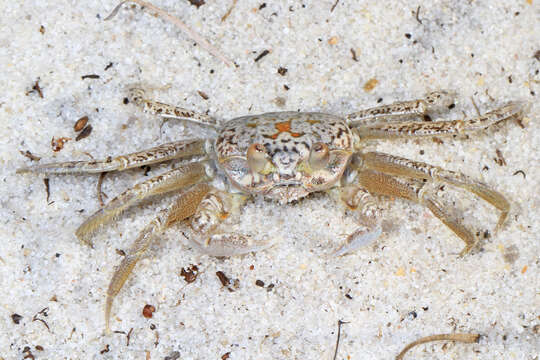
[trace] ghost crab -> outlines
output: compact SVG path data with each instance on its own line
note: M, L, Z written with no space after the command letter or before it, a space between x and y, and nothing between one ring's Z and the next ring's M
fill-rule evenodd
M272 246L272 241L261 234L243 234L230 231L231 218L239 219L242 204L251 196L258 195L285 203L301 199L314 192L335 191L348 208L358 210L365 220L364 229L352 233L335 255L342 255L381 235L378 196L390 196L415 202L425 206L466 244L461 254L469 252L477 242L473 233L461 224L438 199L434 184L445 183L467 190L488 202L501 212L497 226L502 226L511 207L505 197L482 183L457 172L448 171L439 167L383 153L361 151L365 140L403 137L448 136L478 131L505 120L521 118L524 112L523 104L514 102L482 115L469 119L425 121L424 116L429 109L448 106L453 98L448 92L432 92L422 99L393 103L353 113L342 117L318 112L279 112L235 118L220 125L210 116L147 99L141 89L130 89L130 100L147 112L163 117L183 120L214 128L217 134L216 138L183 140L162 145L147 150L100 161L79 161L45 164L19 169L17 173L67 174L118 171L181 158L198 157L203 160L187 163L136 185L114 198L86 220L76 231L76 235L83 242L91 246L90 235L103 224L117 218L125 209L150 196L167 193L179 193L141 232L114 273L107 292L105 319L107 332L113 302L135 265L147 252L152 241L160 232L174 224L186 221L185 234L190 244L204 252L216 256L231 256L260 250Z

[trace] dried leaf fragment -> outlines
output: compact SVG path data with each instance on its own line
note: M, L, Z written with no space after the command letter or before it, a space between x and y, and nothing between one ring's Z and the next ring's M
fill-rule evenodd
M64 145L67 141L71 140L71 138L63 137L61 137L57 139L54 136L51 141L51 146L54 152L57 152L63 149Z
M328 40L328 44L332 45L336 45L339 41L339 40L337 36L333 36Z
M222 285L223 286L227 286L230 284L230 280L222 271L218 271L217 270L216 275L219 279Z
M380 82L376 79L374 78L372 78L365 83L363 87L364 91L369 92L373 90L378 84Z
M154 306L152 305L146 304L148 305L145 305L142 311L143 316L146 318L152 318L153 314L153 313L156 310Z
M74 131L78 132L82 130L86 125L89 119L87 115L83 116L77 120L74 126Z
M230 280L222 271L218 271L217 270L216 275L219 279L222 285L222 286L226 287L229 292L233 292L237 289L239 288L239 280L237 279Z
M209 96L204 92L199 90L199 91L196 92L205 100L208 100L209 98Z
M91 134L92 130L93 129L91 125L87 125L77 136L75 140L78 141L87 137Z

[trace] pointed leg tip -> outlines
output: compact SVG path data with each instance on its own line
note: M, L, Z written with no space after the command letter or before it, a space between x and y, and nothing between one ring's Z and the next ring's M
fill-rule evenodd
M94 245L92 240L91 239L91 233L83 229L82 230L82 226L75 231L75 234L80 243L93 249L94 249Z
M81 244L89 247L93 249L94 249L94 245L92 241L86 236L80 234L76 234L77 239L78 239Z
M497 232L501 230L504 226L505 223L508 216L508 212L505 212L500 215L500 216L497 224L495 228L495 232Z
M107 295L105 307L105 311L104 315L105 321L105 335L109 335L111 334L110 325L110 319L113 299L108 295Z
M463 258L471 252L476 245L478 243L473 243L475 244L466 245L458 255L459 258Z

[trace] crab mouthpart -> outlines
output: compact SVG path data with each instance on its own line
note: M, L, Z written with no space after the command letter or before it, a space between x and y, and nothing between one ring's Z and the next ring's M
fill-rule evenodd
M281 204L288 203L302 198L308 195L310 193L298 183L295 182L290 185L281 185L275 186L268 190L265 195L267 197L276 200Z

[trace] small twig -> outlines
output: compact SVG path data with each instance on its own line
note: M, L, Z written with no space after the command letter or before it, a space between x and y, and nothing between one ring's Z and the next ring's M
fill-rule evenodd
M147 2L139 0L124 0L117 5L111 13L111 14L104 19L106 21L112 19L118 12L122 5L128 2L133 2L138 4L142 7L145 7L157 13L158 15L172 23L187 35L190 39L194 41L211 54L223 61L228 66L234 66L234 63L226 57L222 53L199 34L190 28L179 19L169 14L165 11Z
M236 5L237 4L237 0L233 0L233 3L229 8L226 13L222 16L221 21L224 22L229 16Z
M98 177L97 190L97 196L101 207L105 206L104 205L103 196L107 197L107 195L106 194L102 192L102 184L105 177L107 173L105 172L101 172L99 178Z
M46 202L49 203L50 193L50 191L49 178L44 178L43 181L45 185L46 193Z
M478 334L462 333L454 333L450 334L441 334L433 335L421 338L409 344L396 356L396 360L402 360L407 351L411 349L412 347L429 342L438 341L454 341L466 343L475 343L479 341L480 335Z
M127 334L127 338L126 347L129 346L130 340L131 335L133 331L133 328L131 328Z
M416 15L415 17L417 21L421 24L422 24L422 22L419 18L419 15L421 6L418 6L417 10L416 11Z
M332 7L331 6L331 11L332 13L338 4L340 0L336 0Z
M82 75L81 78L82 80L89 79L99 79L100 77L99 75L95 74L88 74L86 75Z
M49 309L50 308L46 307L33 316L32 322L37 321L39 321L44 324L44 325L50 333L51 332L49 327L46 321L37 317L40 315L48 316L47 312Z
M524 179L526 178L526 174L523 172L525 171L519 170L515 172L514 171L513 176L514 176L518 174L522 174L522 175Z
M261 54L258 55L254 60L254 62L257 62L264 57L270 53L270 51L266 49L262 51Z
M39 79L40 81L39 77L35 82L35 83L32 88L33 90L37 92L40 98L42 98L44 97L43 94L41 87L39 85Z
M476 111L478 116L481 116L481 114L478 107L477 106L475 101L473 97L471 95L471 100L474 107Z
M350 50L350 51L352 55L352 59L357 62L358 62L358 59L355 51L352 47Z
M488 89L486 87L485 92L485 93L489 98L491 102L492 100L492 102L496 100L488 93Z
M345 322L341 320L338 320L338 332L337 336L335 352L334 355L333 360L336 360L338 352L338 350L341 334L341 327L343 324L347 324L349 322Z

